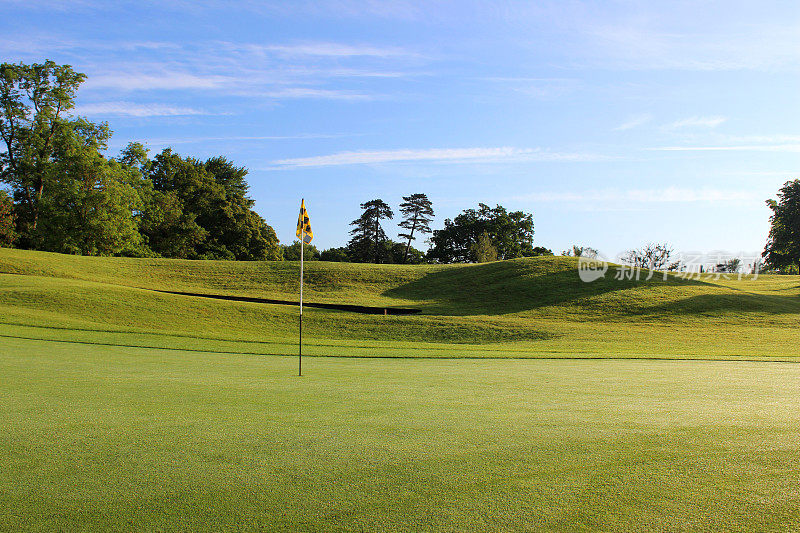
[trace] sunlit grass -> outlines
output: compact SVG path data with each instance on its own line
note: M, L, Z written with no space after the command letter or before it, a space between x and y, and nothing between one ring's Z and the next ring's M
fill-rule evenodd
M800 366L780 363L658 361L566 361L309 359L304 378L295 377L295 358L139 349L2 339L0 363L0 530L381 530L404 531L435 530L690 530L785 531L800 527L800 435Z

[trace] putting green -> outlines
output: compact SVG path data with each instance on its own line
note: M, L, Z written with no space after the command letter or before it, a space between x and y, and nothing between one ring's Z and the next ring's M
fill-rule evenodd
M310 358L303 378L295 377L296 358L67 344L5 337L0 343L0 530L364 530L408 531L431 530L674 530L785 531L800 528L800 365L776 362L480 360Z

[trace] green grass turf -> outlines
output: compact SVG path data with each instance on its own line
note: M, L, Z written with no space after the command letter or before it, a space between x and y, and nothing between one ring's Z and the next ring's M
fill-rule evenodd
M787 531L800 529L800 365L776 362L484 360L309 358L302 378L295 377L296 358L129 348L4 338L0 343L0 530L79 531L120 530L465 531L549 530Z
M574 258L537 258L478 265L408 266L307 263L307 301L421 308L422 315L389 317L307 308L304 353L316 356L305 359L306 377L296 378L296 353L297 308L162 294L149 289L289 299L297 297L297 264L94 258L0 249L0 530L457 530L791 530L800 528L800 393L800 364L795 348L800 340L800 277L772 276L740 280L683 280L674 276L642 281L580 283ZM733 359L695 361L653 359Z
M648 281L616 281L611 273L604 279L587 285L579 280L575 258L550 257L508 261L477 265L371 265L307 262L306 301L394 307L411 306L424 310L420 315L387 317L308 308L304 321L307 352L316 355L466 357L574 357L763 358L798 359L793 347L800 341L800 277L794 276L762 276L758 278L689 280L658 274ZM296 300L299 264L290 262L241 262L85 257L16 250L0 249L0 334L7 337L48 338L76 342L273 354L293 354L297 335L297 307L216 300L155 292L151 289Z

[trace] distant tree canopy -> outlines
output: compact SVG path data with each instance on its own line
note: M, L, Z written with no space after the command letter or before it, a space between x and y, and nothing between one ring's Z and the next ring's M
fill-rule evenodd
M475 262L479 260L477 253L480 248L474 246L484 232L488 235L490 243L497 251L497 259L507 259L537 255L532 245L534 232L533 215L519 211L509 212L498 204L494 209L481 202L478 209L467 209L452 220L446 218L443 229L434 231L431 239L432 247L428 254L429 258L442 263L465 262Z
M295 240L289 246L281 245L284 260L291 261L299 261L301 254L301 243L299 240ZM320 260L321 254L315 246L311 244L302 244L303 254L303 259L306 261Z
M768 267L780 272L791 272L800 271L800 180L787 181L777 194L778 200L771 199L766 202L772 213L770 220L770 229L766 246L762 255Z
M142 159L140 146L132 145L123 154L122 159L131 159L131 153L138 153L138 169L148 183L145 195L146 201L141 214L141 232L152 251L163 256L196 259L274 260L282 258L275 232L252 208L254 203L247 195L248 187L245 178L248 170L236 166L223 157L211 158L204 162L188 157L184 158L166 148L152 160Z
M594 248L586 246L577 245L573 245L571 248L566 250L561 253L562 256L569 256L591 258L597 258L599 252Z
M381 225L382 220L393 218L393 213L390 207L381 199L376 199L360 204L364 213L350 224L356 227L349 232L352 236L347 247L350 260L354 262L372 262L376 263L389 262L386 245L387 239L386 233Z
M673 249L667 244L659 244L650 243L640 248L627 251L621 258L623 262L637 268L652 270L668 271L677 270L680 265L680 261L672 261Z
M383 263L401 264L400 263L415 264L424 263L427 259L423 252L412 247L408 247L406 243L399 243L388 239L380 243L380 253ZM349 247L340 247L323 250L318 258L323 261L342 262L370 262L368 261L359 261L352 259Z
M324 261L337 262L350 262L348 251L346 247L335 247L329 249L323 250L320 254L320 260Z
M21 247L88 255L120 255L223 259L280 259L280 251L274 230L252 209L254 203L247 195L246 171L221 157L212 158L204 162L175 154L168 148L150 160L142 144L131 144L114 160L103 156L112 133L106 123L95 124L69 115L78 88L86 77L67 66L48 61L42 64L0 64L0 134L5 150L0 153L0 181L10 188L13 198L10 210L7 199L0 198L0 243L11 243Z

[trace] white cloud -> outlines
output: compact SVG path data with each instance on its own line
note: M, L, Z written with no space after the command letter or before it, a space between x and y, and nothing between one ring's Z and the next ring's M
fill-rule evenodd
M727 120L727 117L717 116L694 116L675 121L667 125L666 128L670 129L693 128L699 127L702 128L715 128Z
M185 107L172 106L163 104L140 104L128 102L101 102L76 106L73 111L75 115L92 116L124 116L143 117L166 116L205 115L210 113L201 110Z
M284 159L273 161L274 169L280 169L387 163L420 161L458 163L481 162L557 161L590 161L607 160L609 157L587 153L563 153L546 151L538 148L489 147L477 148L412 149L405 149L381 151L352 151L320 156Z
M622 131L632 129L642 125L652 120L652 114L640 114L631 117L627 120L618 126L613 129L616 131Z

